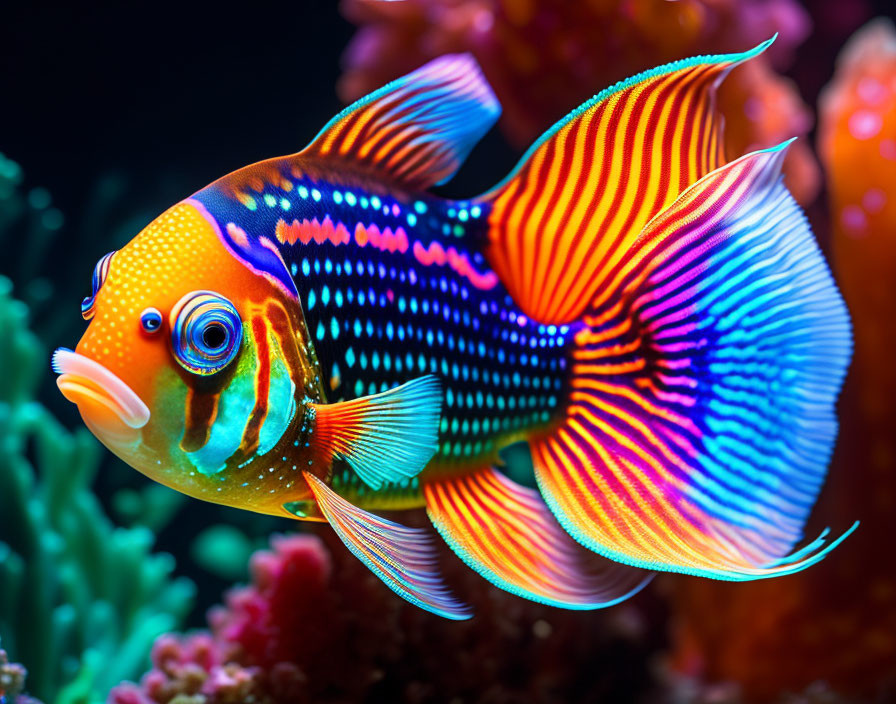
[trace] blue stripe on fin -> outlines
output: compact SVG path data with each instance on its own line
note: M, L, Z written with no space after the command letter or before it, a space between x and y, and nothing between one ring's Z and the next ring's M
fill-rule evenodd
M324 516L351 552L357 557L393 591L411 603L423 609L452 620L466 620L472 615L470 608L456 599L443 582L438 572L435 549L431 535L423 530L406 527L362 510L343 499L318 478L306 472L304 476Z

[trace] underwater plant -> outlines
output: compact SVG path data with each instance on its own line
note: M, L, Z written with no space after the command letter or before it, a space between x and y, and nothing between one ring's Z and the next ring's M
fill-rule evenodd
M0 243L6 252L2 274L10 275L14 269L16 278L20 283L18 294L33 313L38 310L42 313L53 309L53 298L56 291L52 279L41 275L42 264L47 261L47 255L65 221L63 214L53 205L51 195L45 188L37 187L26 190L24 186L24 174L19 164L0 152ZM56 320L63 319L57 312Z
M595 87L610 85L640 71L688 55L723 53L734 47L754 45L778 32L779 39L767 56L757 58L727 78L719 93L719 107L726 120L725 144L728 155L738 155L808 133L814 120L811 111L803 102L794 84L778 72L790 63L796 49L809 33L811 22L805 9L795 0L685 0L678 2L616 0L593 2L490 0L343 0L342 13L359 28L345 52L346 70L337 87L341 98L348 103L434 57L450 52L469 52L477 58L503 107L501 130L514 145L524 148L572 106L587 99ZM813 201L820 183L818 164L806 140L798 140L789 151L785 166L788 186L802 205Z
M0 377L0 641L8 652L29 669L28 690L45 701L61 704L94 702L102 699L114 684L143 670L151 642L161 633L176 627L189 610L195 589L189 581L172 578L173 560L169 555L152 553L153 533L145 528L121 529L111 523L91 486L101 455L96 441L86 431L68 432L49 411L34 400L38 384L46 378L47 352L29 328L27 306L11 297L12 282L0 276L0 366L13 371Z
M311 704L408 703L463 701L545 704L556 702L623 701L649 692L655 684L650 662L662 646L662 608L646 596L612 610L587 613L563 611L516 598L492 587L485 588L454 559L445 563L454 584L474 601L478 618L460 623L436 619L396 598L342 548L333 552L315 535L272 536L269 549L257 552L251 559L251 585L230 591L225 604L209 613L210 630L186 635L164 635L153 646L153 667L138 684L124 683L110 694L109 704L167 704L173 700L197 704Z

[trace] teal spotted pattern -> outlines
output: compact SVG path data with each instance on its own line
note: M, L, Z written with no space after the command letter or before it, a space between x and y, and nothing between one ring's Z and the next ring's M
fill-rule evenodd
M254 199L256 209L207 190L198 195L223 228L232 221L254 239L266 236L272 242L277 220L297 218L342 225L352 235L347 243L335 244L327 237L278 246L297 289L331 402L382 392L425 374L437 374L443 383L444 395L438 450L434 462L442 468L462 470L493 461L501 445L553 420L567 394L569 341L576 331L567 326L543 326L525 317L500 283L487 289L445 263L423 264L414 253L415 244L428 250L434 241L466 258L479 274L490 271L476 244L485 232L487 213L479 204L372 192L362 186L293 179L291 189L270 185ZM405 251L358 244L353 235L358 224L407 235ZM365 491L352 473L338 471L333 486ZM415 480L382 491L412 495L420 491Z

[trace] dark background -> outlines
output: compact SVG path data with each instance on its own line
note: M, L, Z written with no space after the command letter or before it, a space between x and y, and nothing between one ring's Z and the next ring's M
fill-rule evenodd
M128 209L153 215L220 176L253 161L300 150L342 106L333 89L341 70L340 57L355 28L340 15L336 0L304 0L294 3L254 3L239 7L154 4L150 7L95 4L87 8L36 3L9 3L3 10L0 34L0 151L24 166L27 186L44 185L69 220L82 218L94 184L111 173L127 178ZM794 78L806 103L814 107L823 84L832 75L835 57L846 37L869 17L896 13L892 0L814 0L806 4L815 25L787 74ZM470 196L494 184L510 169L518 156L494 130L475 151L447 192ZM837 5L837 13L824 9Z
M340 16L335 0L304 0L296 3L257 3L238 9L154 5L150 11L115 5L91 9L23 3L5 8L0 27L0 151L24 166L29 185L45 185L67 217L78 219L88 198L88 189L111 170L128 174L132 209L155 206L156 213L223 174L261 159L300 150L342 106L333 88L340 73L340 56L355 28ZM515 155L493 134L492 148L474 155L464 172L467 195L492 185L513 165Z

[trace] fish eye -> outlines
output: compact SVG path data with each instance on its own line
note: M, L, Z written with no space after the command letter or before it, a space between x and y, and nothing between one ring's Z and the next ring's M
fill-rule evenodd
M188 294L181 299L171 312L172 346L175 357L184 368L193 373L201 375L210 375L222 370L234 359L239 350L242 337L242 322L233 304L221 295L210 291L196 291Z
M140 320L143 330L148 333L153 333L158 331L161 327L163 319L161 313L156 309L151 307L144 310L141 314Z
M81 305L82 316L85 320L89 320L93 317L95 310L96 297L100 289L107 277L111 260L116 251L112 251L103 256L97 263L92 274L91 295L83 299Z

